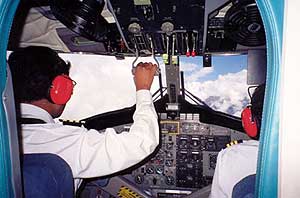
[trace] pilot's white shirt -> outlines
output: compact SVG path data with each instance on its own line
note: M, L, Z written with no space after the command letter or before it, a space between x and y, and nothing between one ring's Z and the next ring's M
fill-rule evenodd
M213 198L231 198L234 185L238 183L242 179L249 175L256 174L258 149L259 142L255 140L249 140L242 143L230 146L231 147L221 150L218 155L216 167L213 179L210 197Z
M131 127L129 132L124 132L118 135L113 128L107 128L104 133L100 133L96 130L88 130L83 127L79 127L63 125L55 122L48 112L36 106L28 104L21 104L21 111L22 117L29 118L35 118L42 119L47 124L22 124L23 149L24 153L53 153L58 155L64 159L71 167L75 184L77 190L83 178L103 176L125 169L139 162L154 151L159 142L159 129L156 111L155 111L150 91L146 90L138 90L136 96L136 110L133 116L134 123Z

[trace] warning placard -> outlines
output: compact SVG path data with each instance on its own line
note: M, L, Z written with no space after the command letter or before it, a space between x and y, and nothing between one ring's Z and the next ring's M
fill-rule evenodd
M127 187L123 186L121 186L120 190L119 188L118 197L121 198L142 198L142 196L141 196L137 193Z

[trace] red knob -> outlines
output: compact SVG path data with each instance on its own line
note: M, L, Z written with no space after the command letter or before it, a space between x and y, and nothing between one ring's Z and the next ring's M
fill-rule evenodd
M193 50L191 54L193 58L195 55L196 57L196 52L194 51Z
M191 56L190 55L190 51L187 51L186 54L187 57Z

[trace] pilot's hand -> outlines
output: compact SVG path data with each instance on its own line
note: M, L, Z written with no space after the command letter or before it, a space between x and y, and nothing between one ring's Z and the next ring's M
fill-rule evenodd
M156 64L148 63L144 63L140 62L135 68L134 73L134 79L137 91L143 89L150 90L153 80L155 74L157 69L157 65Z

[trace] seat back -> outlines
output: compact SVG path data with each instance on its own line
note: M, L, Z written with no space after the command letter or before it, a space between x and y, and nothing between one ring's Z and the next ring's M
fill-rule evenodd
M74 197L74 190L73 177L71 169L67 163L63 159L58 156L54 154L25 154L23 158L23 170L22 170L24 189L24 194L26 198L31 198L35 197L44 198L54 198L52 197L69 198Z
M241 180L235 185L233 189L232 198L254 198L255 196L255 185L256 175L254 174L246 177Z

